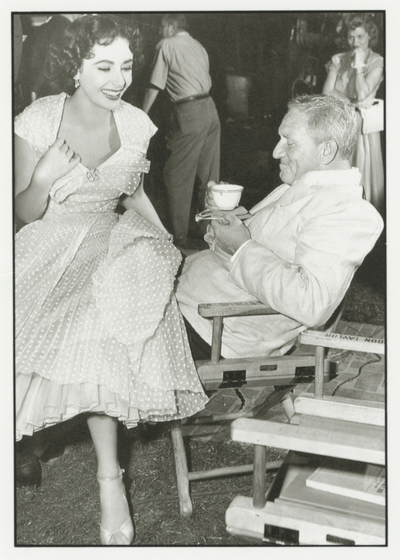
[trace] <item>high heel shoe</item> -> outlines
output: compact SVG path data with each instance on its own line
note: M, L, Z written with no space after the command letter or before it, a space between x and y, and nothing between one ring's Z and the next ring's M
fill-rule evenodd
M132 520L129 514L129 507L126 496L125 488L123 488L122 497L128 511L128 517L121 525L118 530L111 532L104 527L100 526L100 537L102 545L132 545L134 538L134 528ZM124 471L122 468L118 476L111 478L103 478L97 477L99 484L108 483L121 479L121 484ZM120 534L125 542L121 543L115 542L115 537Z

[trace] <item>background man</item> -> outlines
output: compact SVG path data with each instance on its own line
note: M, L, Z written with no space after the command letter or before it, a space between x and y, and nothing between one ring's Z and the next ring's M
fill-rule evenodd
M185 16L177 13L163 16L162 23L162 34L164 38L157 44L149 85L145 92L143 104L143 110L148 113L160 90L166 89L173 104L170 127L167 135L167 148L170 153L164 168L163 177L167 190L173 232L177 245L184 246L187 241L190 211L196 176L200 182L199 191L200 210L202 209L207 182L211 180L218 182L219 178L220 146L220 122L215 105L209 94L211 83L209 72L209 61L207 53L200 43L191 37L186 30L187 25Z
M382 218L372 205L363 199L363 188L360 184L361 174L348 163L357 138L357 122L354 108L333 96L300 96L289 102L289 109L279 128L280 139L272 155L280 161L280 178L284 183L253 208L244 223L231 212L211 222L206 238L211 249L187 257L177 290L177 298L186 321L193 348L204 349L204 342L211 344L211 322L199 316L196 309L200 302L262 301L278 311L278 315L229 318L224 321L222 355L227 358L246 356L281 355L289 350L302 330L324 324L344 297L356 270L373 247L383 228ZM195 360L207 357L194 353Z

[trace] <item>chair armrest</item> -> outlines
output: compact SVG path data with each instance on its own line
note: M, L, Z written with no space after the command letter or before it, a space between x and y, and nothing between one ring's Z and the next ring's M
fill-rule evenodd
M260 302L227 302L225 303L209 303L199 304L198 309L198 313L205 318L219 317L240 316L259 315L278 314L278 312L267 305Z
M384 340L371 337L366 337L329 332L320 332L311 330L307 330L300 333L299 338L301 344L318 346L322 347L374 353L381 354L385 354L385 345Z

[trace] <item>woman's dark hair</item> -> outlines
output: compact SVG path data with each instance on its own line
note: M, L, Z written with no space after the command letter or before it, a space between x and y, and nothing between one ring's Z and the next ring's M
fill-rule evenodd
M369 45L371 48L376 46L378 41L378 27L375 22L372 14L364 13L351 13L345 15L343 19L342 36L344 44L348 45L347 38L348 31L352 31L359 27L361 27L369 34L370 38Z
M127 40L133 56L133 73L138 70L143 61L142 40L139 29L121 17L101 14L83 16L77 19L69 25L59 42L51 46L47 63L46 74L54 92L59 93L63 92L72 95L75 90L74 77L81 67L83 60L93 58L92 49L95 44L106 46L110 45L117 38L122 38Z

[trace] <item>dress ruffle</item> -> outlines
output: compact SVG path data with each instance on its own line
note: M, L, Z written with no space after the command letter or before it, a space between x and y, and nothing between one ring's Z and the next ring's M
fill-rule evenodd
M59 385L34 373L33 375L18 375L19 390L17 394L16 437L17 442L25 435L30 436L35 432L68 420L80 414L89 413L105 414L116 418L130 428L136 427L140 422L153 421L169 421L190 416L203 408L207 400L202 391L198 392L188 391L176 391L172 390L167 394L168 400L164 391L160 389L151 393L152 406L146 406L146 400L140 397L141 393L146 393L146 387L135 387L138 398L130 402L105 386L86 383Z

